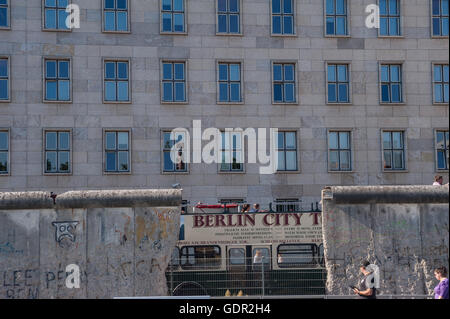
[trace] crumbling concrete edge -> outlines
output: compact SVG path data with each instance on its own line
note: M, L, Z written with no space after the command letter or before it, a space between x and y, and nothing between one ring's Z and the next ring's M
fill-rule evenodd
M58 195L48 192L43 192L39 191L33 192L0 192L0 209L7 210L32 209L60 209L69 208L126 207L157 207L180 206L182 199L182 189L134 189L132 190L102 190L70 191Z

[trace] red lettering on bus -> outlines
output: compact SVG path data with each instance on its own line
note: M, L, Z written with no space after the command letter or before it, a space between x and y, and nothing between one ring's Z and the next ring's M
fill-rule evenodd
M246 227L247 225L247 221L248 221L250 225L255 226L255 215L244 215L245 220L244 223Z
M193 227L196 228L203 227L204 225L203 216L194 216L194 223Z
M268 221L268 217L271 216L272 218L273 214L269 213L271 214L266 214L263 219L263 224L266 226L270 226L274 223L269 223Z
M296 225L301 225L301 220L300 222L302 215L300 214L292 214L292 215L294 218L296 222L297 223L294 225L298 226Z
M216 215L215 227L220 227L220 226L224 227L227 225L224 222L224 220L225 216L223 215Z

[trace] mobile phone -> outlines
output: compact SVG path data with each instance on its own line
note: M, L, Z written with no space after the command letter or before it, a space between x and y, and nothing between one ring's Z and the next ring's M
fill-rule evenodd
M356 287L352 285L350 285L349 288L353 290L354 289L356 289Z

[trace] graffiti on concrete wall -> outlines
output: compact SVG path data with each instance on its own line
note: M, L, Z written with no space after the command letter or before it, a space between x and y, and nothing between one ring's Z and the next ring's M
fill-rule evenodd
M74 232L76 228L76 226L80 223L77 221L63 221L59 222L52 222L52 225L56 228L55 233L55 239L58 244L63 245L63 239L67 238L68 239L73 242L77 241L76 240L76 236Z

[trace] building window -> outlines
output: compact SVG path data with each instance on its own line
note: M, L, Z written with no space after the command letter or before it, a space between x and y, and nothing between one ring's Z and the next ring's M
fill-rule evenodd
M104 135L105 143L105 162L104 171L107 173L113 173L130 172L130 131L105 131Z
M45 167L44 169L45 173L71 173L71 157L70 153L71 147L70 135L70 131L53 131L45 130Z
M171 132L163 132L163 172L187 172L188 168L186 162L186 158L190 155L185 153L185 143L187 143L186 136L185 132L174 132L175 136L174 135L175 139L171 139ZM172 150L176 153L172 156L176 159L175 164L172 160L171 155Z
M0 130L0 175L8 175L9 173L9 130Z
M113 60L104 61L104 102L130 102L129 75L129 61L121 60L111 61Z
M291 63L273 63L273 103L296 103L296 83L295 68L295 64Z
M69 0L44 0L44 29L49 30L61 30L65 31L70 29L66 24L66 20L69 15L66 11L67 6L70 4Z
M5 57L0 57L0 102L3 101L9 101L10 99L10 94L9 67L9 58Z
M44 73L45 81L45 96L44 101L58 101L67 102L71 101L71 83L70 79L71 75L70 60L68 59L44 59L45 71L45 75Z
M294 15L294 0L272 0L272 35L291 35L295 34Z
M240 0L217 0L217 34L240 34Z
M433 64L433 87L434 103L449 103L449 64Z
M380 21L379 36L401 36L400 15L400 0L379 0L380 12Z
M403 103L402 92L402 69L401 65L397 64L382 64L381 67L381 102L384 103Z
M161 32L185 33L185 5L184 0L161 0Z
M347 0L326 0L326 35L348 35L347 16Z
M129 7L128 0L103 0L103 27L103 31L110 32L129 32Z
M351 146L351 131L330 131L328 134L328 145L329 171L352 171Z
M441 36L448 37L449 33L449 0L432 0L432 36Z
M278 132L278 148L277 152L278 158L278 171L298 171L297 158L297 132Z
M163 61L162 64L162 102L187 102L186 93L186 62L175 62Z
M406 170L405 161L405 150L404 135L404 131L382 131L383 149L383 156L384 170Z
M328 96L327 99L328 103L349 103L350 101L349 69L349 66L346 64L327 64L327 92Z
M447 130L437 130L436 133L436 142L435 146L436 148L436 152L437 170L448 170L449 168L449 131Z
M0 0L0 28L2 28L9 29L10 25L10 21L9 4L9 0Z
M221 159L220 168L220 172L242 172L244 169L243 140L243 136L241 132L232 132L226 131L221 133L221 144L220 153Z
M241 91L241 63L231 63L219 62L218 65L218 80L219 102L242 102Z

